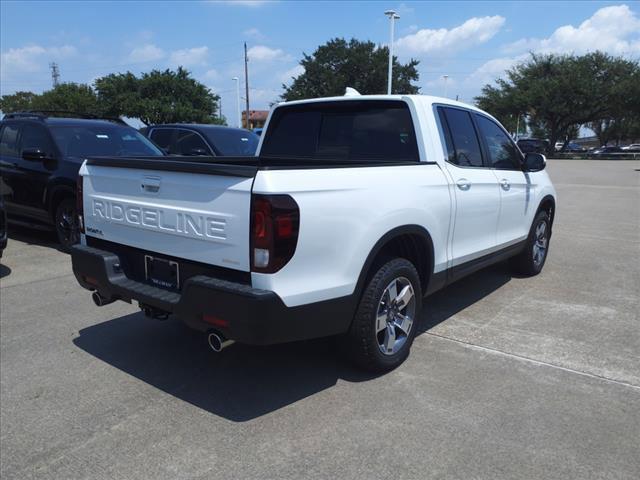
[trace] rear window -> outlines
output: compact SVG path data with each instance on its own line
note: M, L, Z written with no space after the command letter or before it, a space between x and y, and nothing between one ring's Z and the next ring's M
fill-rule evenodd
M275 110L271 119L261 152L261 157L296 158L324 161L389 162L419 162L419 156L414 128L410 112L406 103L398 101L342 101L338 102L323 102L279 107Z
M83 158L93 156L160 156L164 154L154 144L136 130L127 126L104 124L106 125L61 125L51 126L50 130L60 150L64 156Z

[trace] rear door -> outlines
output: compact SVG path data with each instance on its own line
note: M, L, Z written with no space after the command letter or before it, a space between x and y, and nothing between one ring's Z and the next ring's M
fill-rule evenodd
M531 194L531 184L529 178L522 170L522 157L516 145L504 129L491 119L483 115L475 114L480 135L485 147L487 160L499 185L501 207L497 231L497 243L501 246L523 240L527 237L529 228L531 207L530 199L536 197Z
M22 125L19 144L18 173L16 180L16 188L15 195L20 199L16 201L23 206L32 210L35 214L48 216L44 200L45 193L49 180L59 161L59 156L47 129L42 124L26 123ZM25 150L39 150L47 154L48 160L27 160L22 157Z
M15 186L19 173L18 167L19 151L18 141L20 128L18 123L4 123L0 129L0 195L4 196L7 202L7 208L10 213L15 213L12 205L16 202L15 193Z
M166 156L164 160L147 160L125 159L129 168L119 168L116 161L104 159L87 162L81 171L83 178L84 219L86 235L171 256L249 272L249 241L251 189L255 171L250 169L245 173L241 169L222 166L216 169L210 164L174 160ZM136 168L136 162L145 168Z
M452 241L452 266L456 266L483 256L495 249L497 242L496 234L500 208L500 194L497 180L491 169L485 165L480 144L471 114L468 110L451 107L438 107L438 115L445 138L448 156L445 166L454 186L456 204L455 213L455 220Z

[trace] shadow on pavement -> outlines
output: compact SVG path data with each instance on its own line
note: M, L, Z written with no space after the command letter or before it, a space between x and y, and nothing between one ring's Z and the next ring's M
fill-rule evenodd
M52 231L36 229L14 224L9 224L8 232L8 236L11 241L11 239L31 245L35 245L52 248L61 252L64 253L60 248L55 233Z
M140 312L111 320L81 330L74 344L95 357L163 391L216 415L238 422L248 421L279 409L334 386L339 379L353 382L368 381L376 376L358 371L339 355L336 340L331 338L264 347L233 345L220 354L213 353L207 346L204 334L189 329L176 319L161 322L145 318ZM506 267L499 265L475 274L428 298L420 320L419 334L423 333L507 283L511 278Z
M11 274L11 269L7 266L3 264L0 263L0 279L1 279Z

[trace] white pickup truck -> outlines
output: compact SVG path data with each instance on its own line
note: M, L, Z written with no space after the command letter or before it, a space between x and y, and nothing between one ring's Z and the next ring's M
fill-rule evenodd
M272 109L255 158L207 157L102 158L88 159L81 168L78 186L83 239L72 251L73 270L81 286L93 291L95 304L136 300L147 315L158 317L175 314L190 326L208 333L209 343L216 352L235 341L251 344L270 344L338 334L355 361L364 368L381 371L396 367L406 358L415 335L423 297L480 268L509 258L521 275L539 274L547 256L556 204L555 191L545 170L545 157L537 153L524 156L501 125L493 117L469 105L431 96L350 96L280 103Z

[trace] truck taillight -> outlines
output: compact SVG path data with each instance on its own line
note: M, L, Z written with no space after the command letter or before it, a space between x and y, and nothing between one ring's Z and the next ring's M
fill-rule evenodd
M83 176L78 174L77 180L76 203L76 207L78 218L78 222L81 233L85 233L84 225L83 204Z
M252 271L263 273L273 273L279 270L292 258L296 248L299 229L299 208L294 199L288 195L265 195L253 194L251 204L251 265Z

